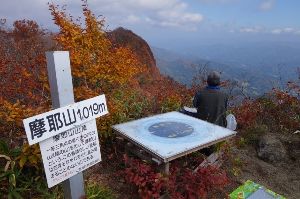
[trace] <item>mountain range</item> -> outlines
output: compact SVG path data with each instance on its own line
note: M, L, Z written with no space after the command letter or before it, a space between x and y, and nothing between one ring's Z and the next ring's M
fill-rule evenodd
M232 44L198 46L191 49L189 54L178 53L173 51L155 47L151 47L153 53L158 67L161 73L167 75L184 84L190 86L194 77L205 70L206 71L216 70L222 73L223 80L230 80L236 84L248 96L259 96L275 87L284 88L287 81L299 81L300 56L300 46L294 43L266 42L264 43L254 43Z
M205 45L199 45L192 47L188 50L186 49L180 52L151 46L141 37L131 31L120 27L107 33L113 45L128 47L134 52L142 64L147 66L150 71L151 79L158 80L164 78L161 74L170 77L178 82L187 86L191 86L195 77L204 77L209 71L214 70L221 72L222 76L222 80L229 80L233 89L233 95L242 93L245 96L253 97L262 95L275 87L280 88L284 88L287 81L300 82L300 43L282 42L252 42L223 44Z

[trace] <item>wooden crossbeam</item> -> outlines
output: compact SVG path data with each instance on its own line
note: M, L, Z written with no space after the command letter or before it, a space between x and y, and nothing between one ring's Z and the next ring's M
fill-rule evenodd
M209 165L214 166L218 168L222 165L223 161L222 158L223 152L216 152L214 153L213 153L204 160L193 172L196 173L201 167L203 168L208 166Z

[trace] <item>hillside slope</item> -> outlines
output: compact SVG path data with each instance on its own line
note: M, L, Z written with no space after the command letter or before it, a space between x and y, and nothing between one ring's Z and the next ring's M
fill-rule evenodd
M118 46L127 47L131 49L132 51L137 57L142 64L146 65L150 72L153 78L158 78L159 76L159 71L156 65L156 61L152 52L147 42L141 37L136 34L130 30L120 27L108 33L107 33L109 38L114 45Z

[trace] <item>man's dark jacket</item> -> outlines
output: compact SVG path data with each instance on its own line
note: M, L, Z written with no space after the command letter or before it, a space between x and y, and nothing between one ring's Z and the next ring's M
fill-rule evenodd
M228 95L219 90L221 89L218 87L211 87L209 86L204 89L200 91L198 91L195 95L193 102L194 107L197 108L197 117L200 119L208 121L208 122L216 124L220 126L226 127L226 115L228 99Z

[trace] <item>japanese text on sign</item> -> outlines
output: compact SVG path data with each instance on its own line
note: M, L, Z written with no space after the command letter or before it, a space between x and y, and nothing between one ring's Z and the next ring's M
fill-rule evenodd
M67 130L75 127L83 123L101 116L108 113L105 95L101 95L96 97L86 100L64 107L60 108L38 115L25 119L23 121L27 136L29 144L31 145L56 135Z
M101 161L100 149L97 130L96 125L96 121L92 120L79 126L59 134L41 142L40 143L40 147L42 155L46 176L49 188L71 177L95 164Z

